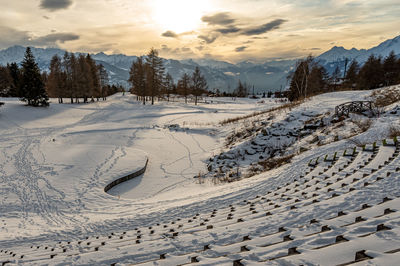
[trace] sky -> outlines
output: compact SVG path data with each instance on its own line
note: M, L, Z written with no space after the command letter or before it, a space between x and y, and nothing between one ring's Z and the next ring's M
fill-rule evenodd
M372 0L366 1L352 0L181 0L13 0L0 0L0 50L15 45L62 48L69 51L113 54L142 55L147 53L151 47L156 48L162 57L178 59L197 58L209 58L234 62L247 60L256 61L264 61L274 59L291 59L320 54L334 46L342 46L346 48L370 48L377 45L383 41L400 35L400 0Z

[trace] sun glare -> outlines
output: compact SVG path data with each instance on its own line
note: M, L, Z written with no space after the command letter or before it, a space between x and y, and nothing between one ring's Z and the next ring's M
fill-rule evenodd
M153 18L160 27L164 30L170 30L176 33L181 33L194 30L198 28L201 23L201 17L207 13L207 12L211 12L211 5L209 1L205 0L154 0L153 13Z

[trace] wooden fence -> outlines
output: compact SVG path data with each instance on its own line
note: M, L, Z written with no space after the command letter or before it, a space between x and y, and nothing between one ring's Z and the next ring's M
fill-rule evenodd
M344 103L335 107L335 115L339 117L344 116L349 116L349 113L361 113L367 111L373 111L373 103L370 101L354 101L350 102Z

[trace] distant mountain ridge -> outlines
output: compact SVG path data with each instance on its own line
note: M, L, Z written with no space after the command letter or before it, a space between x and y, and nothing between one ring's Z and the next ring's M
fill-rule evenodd
M276 60L263 63L256 63L249 61L244 61L234 64L227 62L204 58L202 59L188 59L182 60L164 59L165 68L173 77L175 82L181 77L183 73L192 73L197 65L205 76L210 90L217 89L221 91L233 91L236 86L239 79L243 82L246 82L250 87L254 86L256 92L260 92L268 90L279 90L287 85L287 77L290 72L294 70L296 60ZM348 49L336 46L316 57L317 61L326 68L331 74L338 65L343 73L346 57L349 62L354 59L363 64L371 54L385 57L393 50L396 55L400 55L400 35L369 49L363 49L359 50L355 48ZM137 59L137 56L129 56L122 54L117 54L109 55L102 53L90 54L97 62L103 64L107 70L112 84L120 84L129 88L127 80L129 76L129 70L133 61ZM65 54L65 50L54 48L32 48L32 51L42 71L48 71L51 58L56 54L61 57ZM0 65L5 65L12 62L20 63L23 59L26 48L21 46L13 46L0 51Z
M346 59L347 59L349 63L353 60L355 60L362 65L366 62L369 56L373 54L377 56L381 56L383 58L387 57L392 50L399 58L400 54L400 35L392 39L387 40L376 46L369 49L361 49L359 50L355 48L350 49L346 49L342 47L335 46L329 50L325 52L316 58L320 64L322 64L326 69L331 74L338 65L340 69L343 73Z

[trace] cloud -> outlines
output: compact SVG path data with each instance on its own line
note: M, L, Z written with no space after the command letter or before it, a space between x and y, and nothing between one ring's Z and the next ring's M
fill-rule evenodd
M253 35L259 35L268 32L272 30L277 29L284 23L288 21L287 20L281 19L277 19L267 23L260 26L250 28L243 30L242 34L250 36Z
M167 45L161 45L161 47L160 52L165 55L171 55L181 57L193 56L195 55L192 50L192 49L188 47L184 47L180 48L179 47L175 48L168 47Z
M169 30L163 33L162 34L163 37L176 38L180 37L179 36L179 35L172 31Z
M247 50L248 46L242 46L235 48L235 51L238 52L243 52L246 48Z
M210 44L214 42L217 38L217 35L199 35L198 38L202 40L208 44Z
M80 37L79 35L72 33L54 33L43 36L42 36L32 40L32 43L35 45L44 46L53 45L57 43L57 42L62 43L64 43L68 41L78 40Z
M223 34L236 33L240 31L240 29L234 26L230 26L232 27L224 28L216 29L215 31L220 33Z
M209 24L210 25L228 25L234 23L236 20L230 16L230 13L226 12L220 12L222 13L217 13L213 15L209 16L204 16L201 18L203 22L205 22Z
M73 1L71 0L41 0L40 7L40 8L45 9L51 11L55 11L69 8L73 3Z
M30 40L30 37L29 32L25 31L21 31L5 26L0 26L0 37L1 35L0 42L0 48L7 48L14 45L25 45L29 44Z

